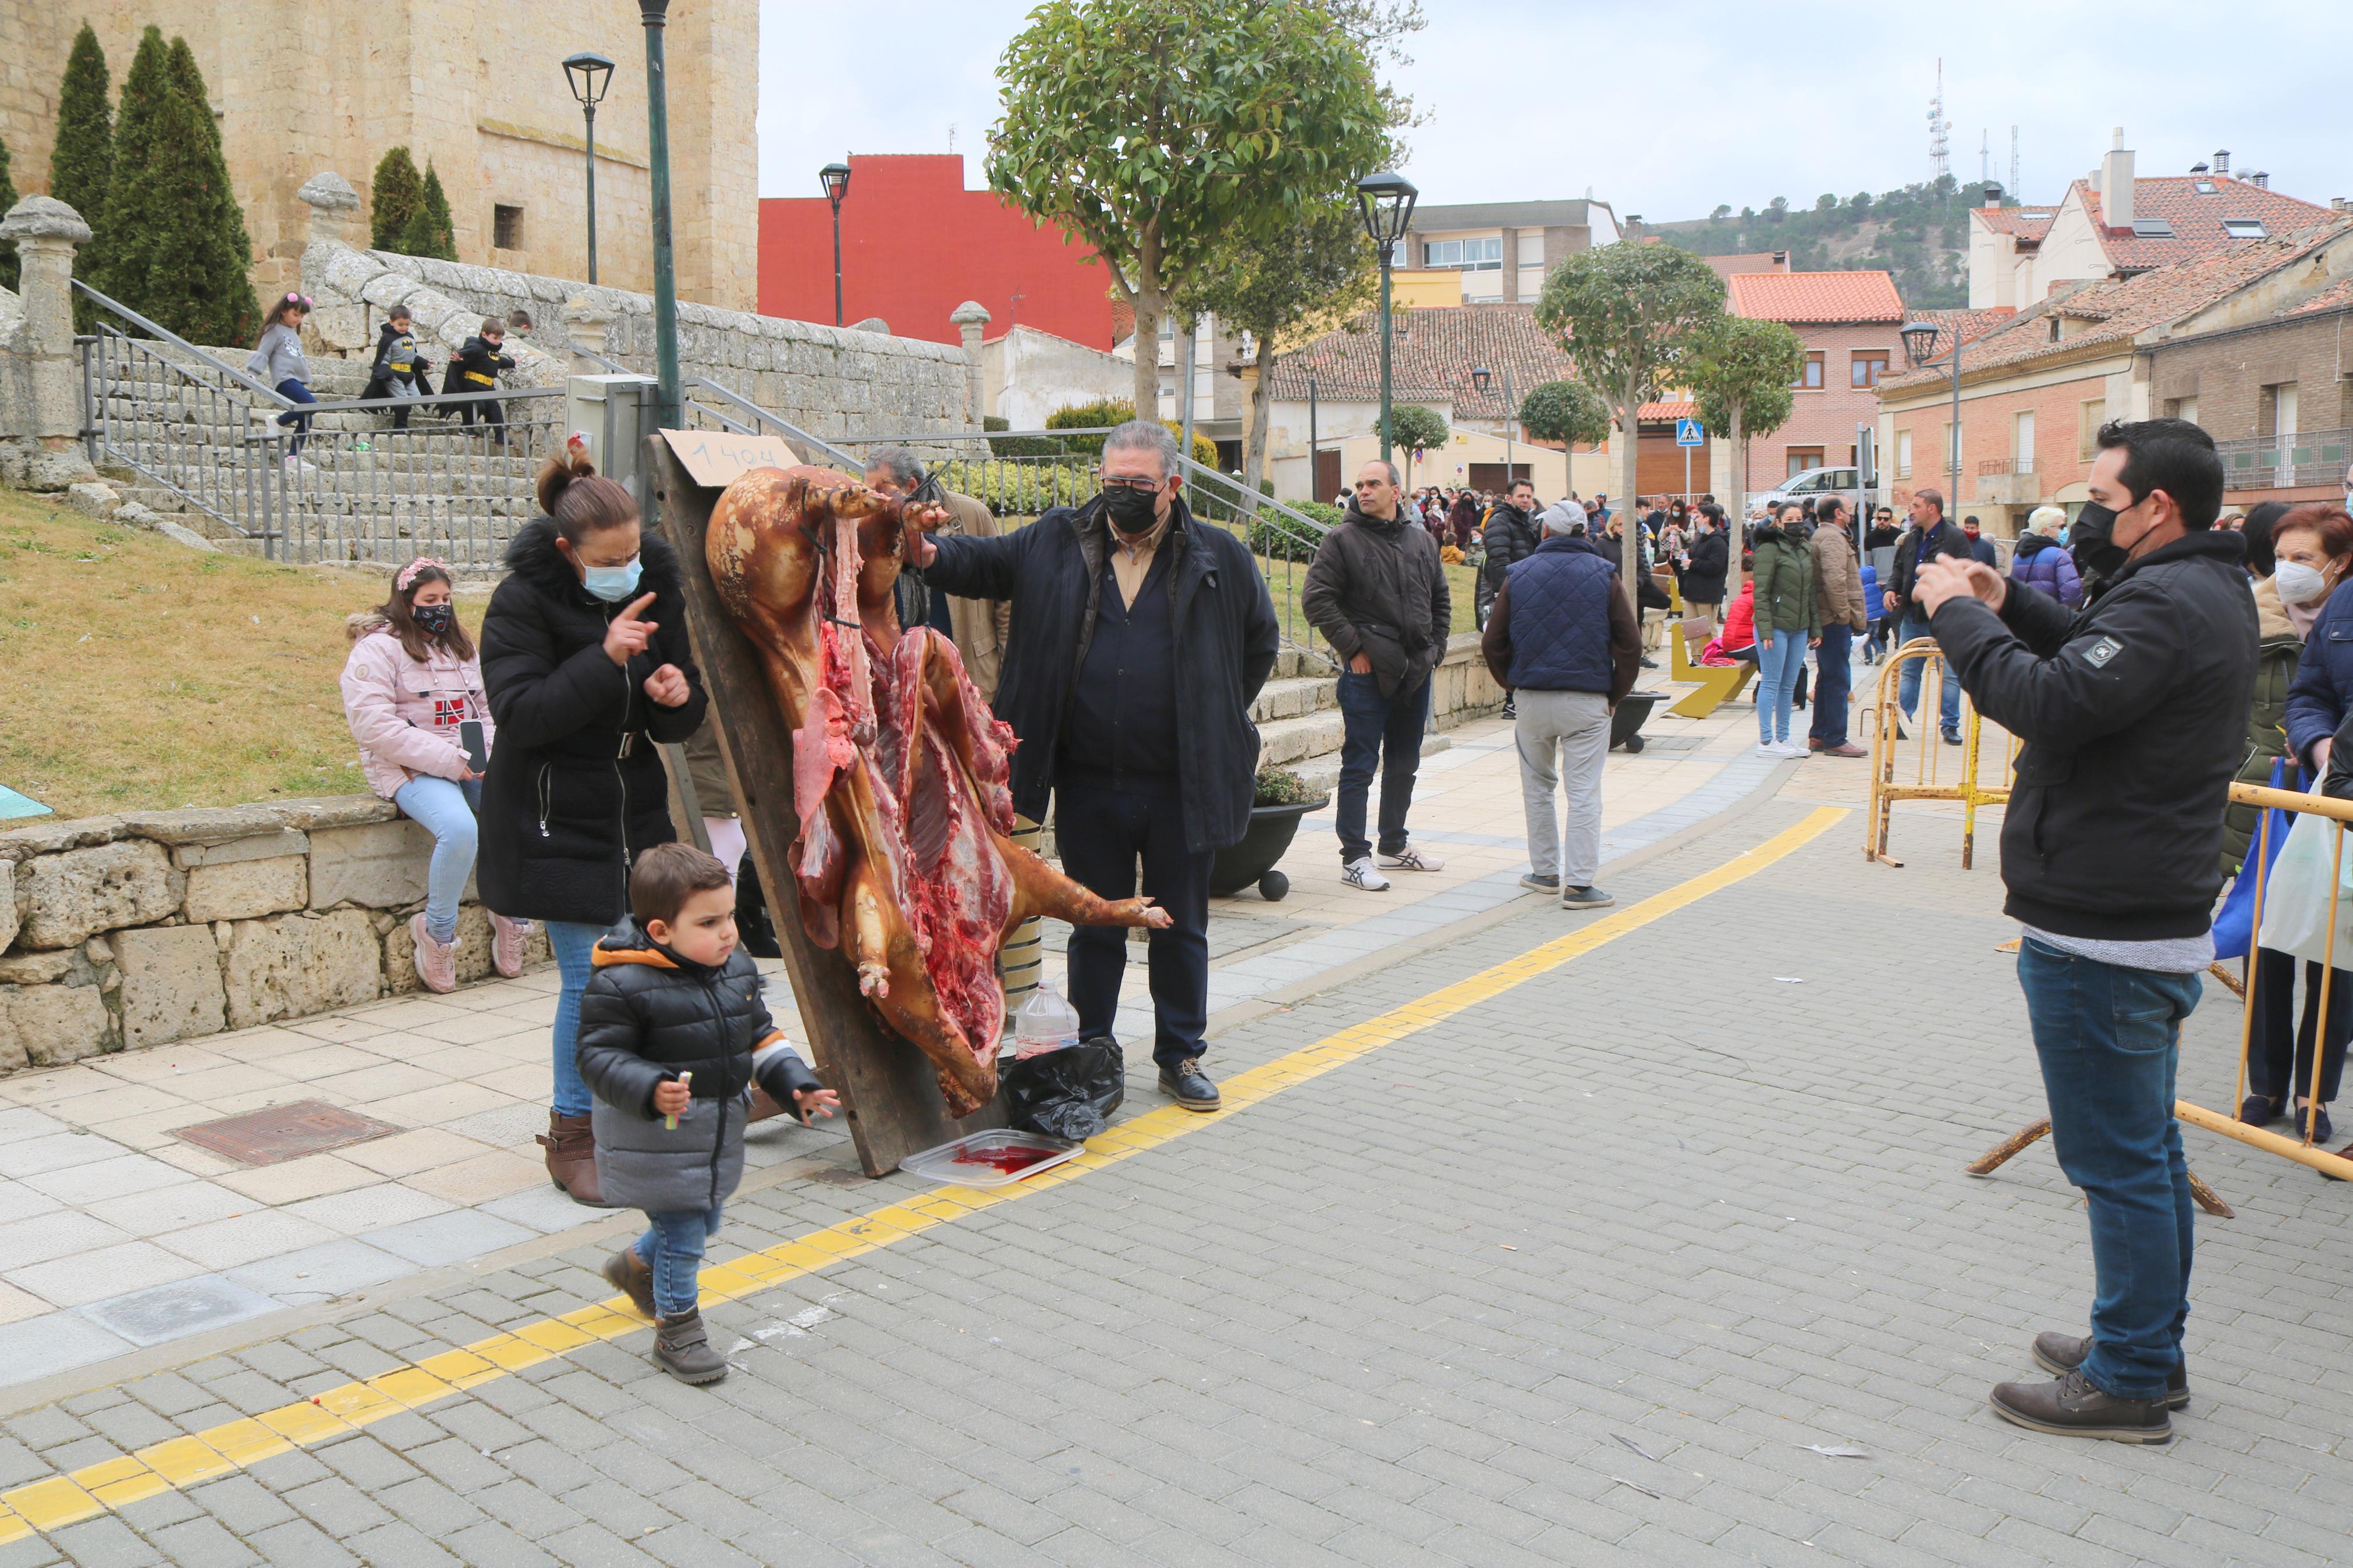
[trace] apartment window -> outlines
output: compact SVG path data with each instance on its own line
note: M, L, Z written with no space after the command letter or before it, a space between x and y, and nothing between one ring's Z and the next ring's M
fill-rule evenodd
M1805 364L1799 378L1791 384L1794 389L1817 390L1824 385L1823 378L1825 355L1820 351L1807 353Z
M2022 411L2013 416L2013 473L2031 474L2034 472L2035 414L2031 411Z
M2298 384L2292 382L2263 386L2260 390L2258 435L2278 437L2293 437L2298 433Z
M2104 397L2084 401L2079 405L2079 461L2089 462L2095 458L2097 452L2096 435L2105 419L2105 405ZM2170 406L2179 407L2178 401Z
M2194 424L2199 423L2199 399L2194 396L2175 400L2175 410L2174 416Z
M1913 471L1913 432L1907 428L1899 430L1895 434L1895 478L1910 478Z
M494 247L512 250L524 248L523 209L518 205L494 205Z
M1957 468L1960 459L1961 426L1957 423L1948 421L1945 425L1945 469L1949 472Z
M1792 478L1825 467L1824 449L1820 447L1793 447L1787 449L1786 477Z
M1890 356L1886 351L1856 352L1850 361L1850 384L1852 388L1875 388L1887 373Z
M1455 268L1469 270L1500 270L1503 264L1503 240L1501 235L1493 237L1426 241L1423 247L1423 265L1430 268Z

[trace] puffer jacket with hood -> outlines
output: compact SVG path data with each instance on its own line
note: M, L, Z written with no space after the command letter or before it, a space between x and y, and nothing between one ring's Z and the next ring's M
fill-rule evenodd
M642 583L629 599L609 603L590 595L556 545L554 524L543 515L521 529L506 554L510 574L493 595L480 634L482 675L501 735L483 789L477 876L483 902L511 918L612 925L625 914L628 863L641 849L673 839L667 775L654 743L684 742L702 721L708 700L691 652L675 552L649 531L641 537ZM603 651L606 630L625 605L649 592L656 596L639 617L658 626L646 648L619 668ZM644 693L644 681L667 662L687 677L689 700L677 709L657 705Z
M2048 537L2031 531L2021 534L2017 540L2010 576L2014 583L2037 588L2070 609L2080 607L2083 596L2082 580L2070 553Z
M1817 594L1815 560L1807 540L1768 522L1757 529L1752 573L1757 632L1760 639L1769 634L1788 631L1818 634L1823 622Z
M352 646L340 682L347 721L359 749L364 777L372 793L386 800L420 774L459 781L468 764L458 740L458 725L470 719L482 721L486 748L495 734L479 658L460 659L438 641L429 641L425 660L413 658L380 612L355 614L346 621Z
M634 919L600 940L592 956L596 969L583 994L575 1060L595 1100L592 1110L598 1178L606 1205L661 1214L718 1207L740 1182L750 1086L756 1081L778 1104L791 1109L796 1093L819 1088L818 1080L785 1041L763 1001L757 967L740 945L717 967L698 963L655 942ZM672 1130L652 1108L655 1089L691 1072L691 1102Z

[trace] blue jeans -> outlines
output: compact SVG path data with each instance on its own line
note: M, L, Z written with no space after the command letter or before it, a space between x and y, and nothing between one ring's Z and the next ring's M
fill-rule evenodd
M649 1215L649 1228L634 1245L634 1250L652 1272L652 1292L659 1314L672 1319L698 1309L698 1273L705 1254L707 1241L722 1226L722 1208L714 1206L707 1210Z
M1345 721L1335 822L1344 865L1371 855L1373 846L1366 839L1366 822L1370 781L1377 766L1382 777L1377 843L1381 854L1396 855L1408 845L1407 824L1431 699L1431 682L1427 679L1384 699L1376 675L1345 670L1337 677L1337 695Z
M1756 703L1761 742L1770 744L1788 741L1792 699L1798 674L1802 668L1807 646L1807 634L1802 630L1760 631L1757 643L1759 668Z
M1817 655L1817 673L1809 738L1820 742L1826 750L1848 743L1848 703L1852 684L1851 649L1854 633L1845 622L1824 625Z
M2126 968L2061 952L2028 937L2021 943L2017 969L2046 1087L2054 1152L2063 1173L2088 1199L2095 1277L2091 1351L2082 1369L2093 1384L2117 1398L2163 1397L2168 1374L2179 1364L2193 1249L2193 1200L2174 1108L2179 1027L2200 1000L2201 977Z
M581 999L593 971L593 952L596 942L609 928L596 924L548 921L543 922L562 979L553 1029L554 1111L562 1116L586 1116L591 1110L592 1097L580 1075L575 1058Z
M396 791L393 801L406 816L424 826L436 840L428 868L426 921L427 931L436 942L447 942L454 939L461 894L476 857L480 781L458 782L420 774Z
M305 444L311 424L311 416L290 412L279 416L277 421L281 426L291 426L296 433L290 445L290 455L299 455ZM316 400L308 386L299 379L290 378L279 383L275 390L281 395L301 405L315 404Z
M1955 672L1948 668L1944 672L1941 686L1941 727L1946 733L1957 733L1959 723L1960 684ZM1905 662L1900 678L1899 699L1904 714L1909 719L1916 710L1923 677L1924 661L1916 658ZM1910 641L1930 636L1929 622L1907 609L1903 617L1895 641L1898 647Z

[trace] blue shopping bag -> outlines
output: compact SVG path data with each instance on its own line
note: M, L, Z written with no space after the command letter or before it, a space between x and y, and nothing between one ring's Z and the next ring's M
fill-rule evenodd
M2277 808L2268 808L2259 816L2247 862L2234 879L2213 921L2212 934L2217 960L2245 958L2253 943L2256 887L2269 875L2293 825L2291 814ZM2289 758L2275 758L2269 786L2275 789L2295 789L2301 779L2300 770L2291 775ZM2263 846L2263 864L2259 871L2253 865L2257 846ZM2268 843L2264 845L2264 817L2269 818Z

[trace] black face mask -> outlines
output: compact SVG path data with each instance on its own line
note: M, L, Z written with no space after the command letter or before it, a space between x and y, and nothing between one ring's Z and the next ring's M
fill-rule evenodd
M428 636L438 637L446 635L455 625L454 607L447 604L412 606L412 617L419 628Z
M2084 578L2105 578L2122 568L2128 559L2127 551L2113 542L2112 533L2117 512L2094 502L2085 502L2070 529L2070 554Z
M1150 531L1159 521L1156 510L1158 491L1140 491L1124 485L1103 490L1106 513L1113 526L1122 534L1135 535Z

